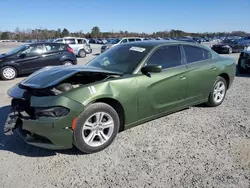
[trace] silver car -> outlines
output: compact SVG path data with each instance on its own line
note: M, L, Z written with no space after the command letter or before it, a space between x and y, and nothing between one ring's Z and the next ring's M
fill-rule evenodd
M101 53L102 53L112 47L122 44L130 42L143 41L143 39L138 37L128 37L124 38L119 38L113 39L110 43L106 44L101 47Z
M84 38L70 37L66 37L62 38L59 38L55 40L54 41L54 42L68 44L73 50L75 55L83 58L84 56L85 58L86 54L88 54L92 53L92 50L89 43L88 44L88 40Z

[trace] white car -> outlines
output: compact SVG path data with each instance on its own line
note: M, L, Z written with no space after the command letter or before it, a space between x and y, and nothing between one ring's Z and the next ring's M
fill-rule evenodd
M62 38L59 38L53 41L57 43L61 43L68 44L73 50L75 55L83 58L84 56L85 58L86 54L88 54L92 53L92 50L89 43L87 39L83 38L71 37L66 37Z
M124 38L117 38L113 40L109 43L102 46L101 49L101 53L102 53L108 49L115 46L126 43L131 42L139 41L143 41L143 38L137 37L128 37Z

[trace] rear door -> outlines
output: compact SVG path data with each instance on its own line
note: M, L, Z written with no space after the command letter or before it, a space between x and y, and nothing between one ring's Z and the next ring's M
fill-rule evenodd
M57 65L62 65L61 58L63 54L65 48L65 44L55 43L49 43L44 45L45 47L45 53L42 55L44 59L44 63L43 66L46 67L44 66Z
M188 86L187 93L187 102L192 103L202 100L208 97L208 95L212 88L214 81L215 83L216 75L218 70L218 66L216 64L216 59L212 59L212 54L207 50L206 49L195 46L189 45L183 45L183 50L186 58L185 58L187 65L188 72L187 73Z
M139 105L138 110L140 118L145 118L158 113L169 111L176 109L184 105L186 96L187 82L186 76L187 68L183 62L181 50L179 45L172 45L170 46L163 46L157 49L147 61L146 64L149 65L161 65L163 69L161 73L151 73L150 77L143 74L138 77L138 90L139 94L138 95Z

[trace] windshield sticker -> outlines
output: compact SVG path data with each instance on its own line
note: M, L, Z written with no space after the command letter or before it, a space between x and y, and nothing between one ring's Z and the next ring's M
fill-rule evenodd
M143 52L147 49L139 47L134 47L134 46L129 49L130 50L139 52Z

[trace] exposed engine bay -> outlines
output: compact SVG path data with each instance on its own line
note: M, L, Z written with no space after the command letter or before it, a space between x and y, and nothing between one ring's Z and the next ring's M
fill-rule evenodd
M117 75L106 75L105 73L85 72L83 73L78 73L62 81L58 84L53 86L41 89L37 89L24 86L20 84L19 87L26 90L28 93L34 96L49 96L58 95L65 92L72 90L72 89L80 87L80 86L108 79L111 78L117 77Z

